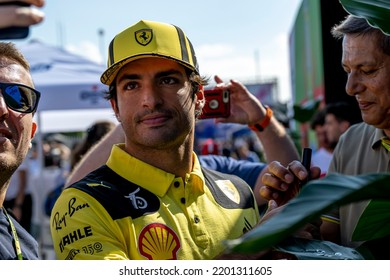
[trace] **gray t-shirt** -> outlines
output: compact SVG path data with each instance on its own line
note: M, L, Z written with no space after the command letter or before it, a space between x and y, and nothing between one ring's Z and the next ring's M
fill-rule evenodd
M8 221L7 217L4 212L3 208L0 208L0 260L18 260L14 244L14 240L9 221ZM14 219L12 217L10 213L8 213L15 227L22 251L23 259L30 260L35 260L39 259L38 244L36 240Z
M335 172L347 175L358 175L371 173L386 172L390 172L390 154L381 144L381 138L385 136L383 131L365 123L360 123L350 127L341 137L334 151L333 156L328 172L329 173ZM356 247L362 243L354 242L351 241L353 231L360 217L369 201L363 201L341 207L339 212L341 236L341 244L345 246Z

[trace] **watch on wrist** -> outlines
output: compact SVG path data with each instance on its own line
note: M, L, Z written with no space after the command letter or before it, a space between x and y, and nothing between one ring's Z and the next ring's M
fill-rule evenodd
M257 123L253 125L249 125L249 128L254 131L258 131L260 132L264 131L264 130L270 123L271 117L273 116L273 112L271 108L269 106L265 105L266 113L265 117L260 121Z

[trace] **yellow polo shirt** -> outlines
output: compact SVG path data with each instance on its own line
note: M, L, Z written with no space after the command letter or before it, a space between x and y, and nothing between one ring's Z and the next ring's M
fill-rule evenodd
M122 150L123 145L115 145L106 164L83 179L64 190L54 206L51 217L51 230L56 254L59 259L207 259L216 258L224 249L223 240L236 239L256 225L259 219L257 207L250 187L238 177L207 170L202 171L195 153L193 171L186 175L185 182L181 178L138 160Z

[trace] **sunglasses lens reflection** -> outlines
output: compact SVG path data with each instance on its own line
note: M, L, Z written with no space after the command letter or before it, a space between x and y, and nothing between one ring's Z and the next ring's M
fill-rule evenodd
M2 84L1 87L3 96L6 103L9 108L15 111L25 113L30 113L34 111L36 107L39 93L27 87L22 85L10 84Z

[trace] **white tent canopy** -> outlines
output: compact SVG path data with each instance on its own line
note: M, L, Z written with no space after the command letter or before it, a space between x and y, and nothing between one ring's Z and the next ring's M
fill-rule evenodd
M116 121L113 115L109 102L105 99L103 94L108 88L100 82L100 76L105 67L80 56L71 53L61 48L53 46L47 45L41 42L33 40L26 44L19 47L29 62L31 67L31 72L36 89L42 93L36 116L38 123L39 131L43 133L52 132L82 131L89 127L94 121L105 119Z

